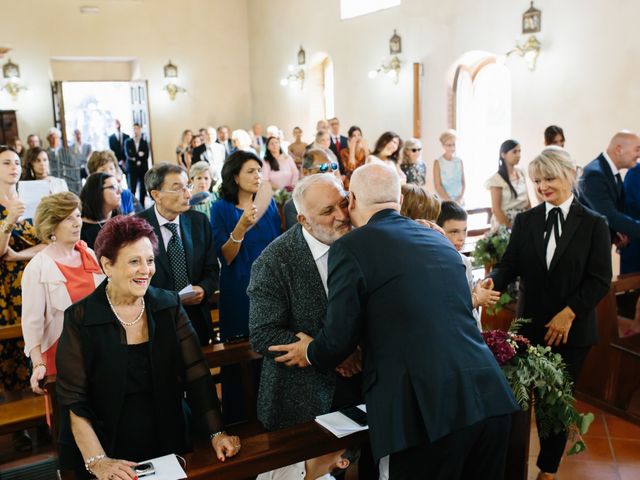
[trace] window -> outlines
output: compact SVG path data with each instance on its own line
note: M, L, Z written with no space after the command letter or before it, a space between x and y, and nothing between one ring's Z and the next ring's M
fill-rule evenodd
M466 208L475 208L491 206L490 193L484 188L484 181L497 171L500 144L511 137L511 80L509 71L502 62L497 61L495 56L485 56L456 66L453 84L453 119L452 126L457 132L456 155L463 160L466 181L465 204Z
M340 0L340 12L342 20L353 18L382 10L398 6L401 4L401 0Z

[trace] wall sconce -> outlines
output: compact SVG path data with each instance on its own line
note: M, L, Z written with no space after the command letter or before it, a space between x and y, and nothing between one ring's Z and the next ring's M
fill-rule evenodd
M297 55L297 60L298 66L297 68L292 65L288 65L288 75L280 80L280 85L285 86L289 85L290 86L294 85L295 83L299 83L300 89L302 90L304 85L305 75L304 66L306 62L306 52L301 45Z
M396 84L398 83L401 66L402 63L398 56L398 55L402 53L402 43L401 38L397 33L395 29L393 35L389 41L389 52L392 56L388 63L383 62L378 68L369 72L367 76L371 79L375 78L380 74L384 74L393 79Z
M167 92L171 100L174 101L178 93L186 93L186 89L178 85L177 81L178 79L178 71L177 66L173 65L170 60L169 63L164 66L164 71L165 85L163 89Z
M19 66L8 59L7 63L4 64L2 68L3 73L3 77L9 80L3 85L2 89L7 91L14 101L16 100L19 93L21 91L27 90L27 88L20 85L19 81L20 79L20 75Z
M531 1L530 8L522 15L522 35L531 34L523 45L517 44L515 48L507 53L508 56L514 53L524 58L527 63L529 70L535 70L536 62L540 52L541 44L534 34L541 32L541 11L533 6L533 1Z

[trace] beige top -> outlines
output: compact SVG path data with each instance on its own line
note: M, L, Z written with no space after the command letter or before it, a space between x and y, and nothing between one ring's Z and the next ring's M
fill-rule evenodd
M517 214L527 209L529 205L529 199L525 171L516 167L515 168L518 178L515 182L511 182L517 194L515 198L507 183L497 172L486 181L484 185L487 190L496 187L502 189L501 198L501 208L510 221L513 222ZM497 228L499 224L493 215L491 218L492 228Z

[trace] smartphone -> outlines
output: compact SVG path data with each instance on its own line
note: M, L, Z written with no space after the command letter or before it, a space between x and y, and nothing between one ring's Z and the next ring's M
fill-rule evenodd
M357 407L353 406L338 411L347 417L361 426L367 426L367 417L366 413Z
M150 462L144 462L146 463L141 463L136 466L133 468L138 477L141 477L151 475L155 473L155 469L152 463Z

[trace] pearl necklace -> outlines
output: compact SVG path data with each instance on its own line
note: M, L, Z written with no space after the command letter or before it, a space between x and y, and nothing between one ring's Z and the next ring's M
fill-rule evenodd
M107 289L105 289L106 296L110 307L117 319L124 327L131 327L138 323L142 317L144 313L145 309L145 304L144 297L140 297L142 301L140 313L138 315L134 320L130 322L126 322L122 320L115 309L114 305L112 303Z

